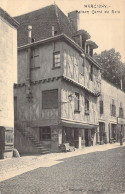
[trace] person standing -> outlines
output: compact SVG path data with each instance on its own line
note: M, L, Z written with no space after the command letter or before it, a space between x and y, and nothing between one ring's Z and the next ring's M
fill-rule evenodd
M123 136L121 131L120 134L120 145L123 145Z

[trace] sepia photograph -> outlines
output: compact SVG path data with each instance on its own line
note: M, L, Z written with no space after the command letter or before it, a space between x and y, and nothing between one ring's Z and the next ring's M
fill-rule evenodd
M0 0L0 194L121 194L125 193L125 0L36 0Z

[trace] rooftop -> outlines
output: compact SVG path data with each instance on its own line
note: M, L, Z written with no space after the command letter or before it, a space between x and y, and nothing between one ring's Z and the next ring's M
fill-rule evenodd
M27 44L28 42L28 33L27 29L28 25L31 25L32 27L32 38L36 40L34 41L39 41L47 38L52 37L52 25L54 26L55 34L56 35L58 35L64 33L69 37L71 38L75 30L73 28L67 16L59 9L57 5L53 4L53 5L48 6L35 11L30 12L16 17L13 19L16 19L20 24L20 26L18 30L18 46L22 46Z
M18 28L19 24L14 18L13 18L5 11L0 7L0 16L3 18L13 26L16 28Z

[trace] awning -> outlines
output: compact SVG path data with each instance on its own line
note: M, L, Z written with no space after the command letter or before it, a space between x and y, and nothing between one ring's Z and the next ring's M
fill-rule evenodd
M60 122L61 126L69 127L83 129L93 129L98 127L99 126L98 122L97 124L86 123L71 121L65 120L61 120Z

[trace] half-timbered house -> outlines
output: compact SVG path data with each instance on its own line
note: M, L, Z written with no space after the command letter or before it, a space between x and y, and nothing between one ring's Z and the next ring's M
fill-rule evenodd
M91 41L89 33L83 29L79 29L79 15L78 11L69 12L68 17L55 5L51 5L44 8L19 16L15 18L20 24L20 27L18 31L18 84L15 85L15 92L14 96L15 102L15 146L23 153L38 153L59 152L59 145L66 142L77 148L82 148L86 146L94 145L98 143L99 135L99 106L101 90L101 78L100 65L93 59L93 50L98 47L95 42Z

